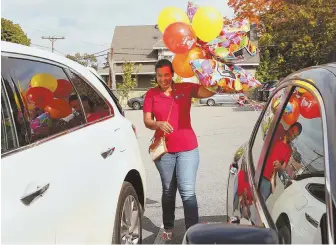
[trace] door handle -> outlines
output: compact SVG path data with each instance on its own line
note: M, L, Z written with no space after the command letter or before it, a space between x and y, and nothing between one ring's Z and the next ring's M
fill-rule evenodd
M50 183L46 183L48 184L39 185L33 184L34 185L29 185L26 190L24 195L20 199L23 204L27 206L29 206L32 202L38 198L42 197L45 192L49 189Z

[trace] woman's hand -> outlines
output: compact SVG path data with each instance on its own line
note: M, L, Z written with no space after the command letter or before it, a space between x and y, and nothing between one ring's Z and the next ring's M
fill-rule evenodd
M166 121L157 121L156 124L159 129L166 133L168 133L168 134L173 132L173 127Z

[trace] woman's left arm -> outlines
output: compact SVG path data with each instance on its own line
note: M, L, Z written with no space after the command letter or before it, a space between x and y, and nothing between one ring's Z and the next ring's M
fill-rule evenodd
M197 96L197 98L207 98L213 96L213 95L217 93L215 93L211 91L210 91L207 89L206 89L202 84L199 88Z

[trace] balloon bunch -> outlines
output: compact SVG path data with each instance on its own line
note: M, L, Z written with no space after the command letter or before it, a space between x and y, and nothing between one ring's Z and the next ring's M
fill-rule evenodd
M319 105L317 100L310 92L305 89L301 88L296 88L293 94L288 102L286 106L281 120L289 126L295 123L299 119L300 115L304 118L309 119L319 118L321 116L320 111ZM273 97L271 107L274 113L276 109L280 103L281 96Z
M66 117L72 113L72 109L69 104L67 100L72 92L72 86L70 82L66 80L62 79L57 80L51 74L40 73L33 76L30 82L29 88L26 94L27 103L31 105L35 108L38 108L45 111L49 113L50 117L54 119L60 119Z
M28 109L31 119L30 126L35 135L43 132L47 132L49 127L51 126L52 119L60 119L65 118L71 114L72 114L72 109L68 103L68 99L71 94L73 90L71 83L69 81L62 79L57 79L50 74L42 73L38 73L33 76L30 81L27 91L20 91L20 96L24 105ZM16 95L15 100L19 106L19 101Z
M158 20L158 26L163 35L163 40L167 48L175 54L172 63L176 74L183 78L189 78L196 77L202 85L215 92L239 92L246 91L261 84L251 74L239 67L233 65L234 62L242 60L244 57L243 50L245 49L249 55L253 56L257 54L257 49L251 42L248 37L248 33L250 29L249 21L245 20L228 25L224 25L224 21L223 17L219 11L212 7L199 7L190 1L186 12L176 7L168 7L161 11Z

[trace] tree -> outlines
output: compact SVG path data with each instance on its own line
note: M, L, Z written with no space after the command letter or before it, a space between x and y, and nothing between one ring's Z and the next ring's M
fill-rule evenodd
M135 76L141 68L140 66L135 67L137 66L132 62L125 62L122 67L123 73L122 77L123 79L122 83L118 84L117 85L118 93L122 96L120 97L124 98L128 99L129 94L136 86L137 85Z
M277 11L271 10L262 15L262 21L261 36L259 40L259 44L261 48L261 63L257 70L257 77L262 81L282 78L295 71L311 66L326 63L335 60L336 42L336 27L335 0L298 0L293 3L286 3Z
M76 55L66 55L66 57L86 67L91 67L95 69L96 70L98 69L97 58L92 54L88 54L86 53L82 55L79 53L74 54Z
M1 40L24 45L29 46L30 46L31 42L31 41L24 32L19 24L15 24L11 21L7 19L3 18L1 18Z
M259 24L261 15L272 9L278 9L284 4L284 0L229 0L228 2L228 6L232 7L236 16L236 20L247 18L252 23L254 23Z

